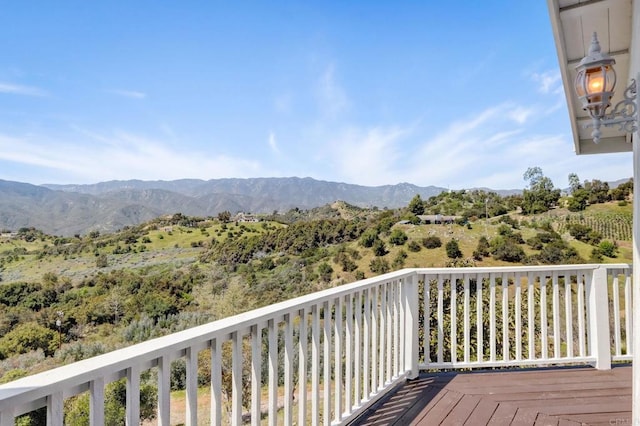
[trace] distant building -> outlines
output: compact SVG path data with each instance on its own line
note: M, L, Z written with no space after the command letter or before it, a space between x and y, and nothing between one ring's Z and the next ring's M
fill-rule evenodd
M427 224L452 224L458 219L462 217L458 216L455 216L436 214L438 215L418 215L418 217L422 223Z
M259 220L255 215L247 214L242 212L238 212L240 213L237 213L233 220L236 222L259 222Z

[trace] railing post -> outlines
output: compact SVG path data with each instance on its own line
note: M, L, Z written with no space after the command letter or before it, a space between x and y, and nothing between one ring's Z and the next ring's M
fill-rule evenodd
M15 424L15 418L13 414L13 410L11 408L7 408L1 411L0 412L0 426L14 426Z
M596 357L596 361L595 367L600 370L606 370L611 369L611 349L609 323L607 281L607 268L599 267L593 271L588 286L589 310L590 314L589 317L590 322L589 327L589 342L591 355Z
M63 405L64 401L63 397L62 392L57 392L47 397L47 417L46 422L47 426L62 426L64 417L63 410Z
M409 379L413 379L417 377L419 373L419 328L418 324L419 316L419 304L418 283L417 274L412 275L404 278L403 293L403 303L406 305L404 310L405 314L405 370Z

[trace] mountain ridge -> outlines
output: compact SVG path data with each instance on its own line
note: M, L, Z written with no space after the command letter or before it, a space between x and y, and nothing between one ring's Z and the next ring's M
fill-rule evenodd
M319 180L308 177L267 178L182 179L169 181L119 180L87 184L52 184L34 185L26 183L0 180L0 229L15 230L25 227L33 227L49 234L66 236L86 233L93 230L108 232L134 225L167 214L181 213L192 216L214 216L223 211L261 213L284 212L292 208L309 209L322 206L340 200L359 207L396 208L406 206L417 193L425 200L448 189L431 185L423 187L404 182L393 185L367 186ZM522 190L490 190L503 195L518 193Z

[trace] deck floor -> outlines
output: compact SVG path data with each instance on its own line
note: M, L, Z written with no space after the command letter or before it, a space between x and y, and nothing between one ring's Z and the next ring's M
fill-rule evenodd
M631 424L631 365L622 365L602 372L588 367L516 370L433 373L424 373L417 379L408 382L376 404L355 421L353 425L517 425L620 425Z

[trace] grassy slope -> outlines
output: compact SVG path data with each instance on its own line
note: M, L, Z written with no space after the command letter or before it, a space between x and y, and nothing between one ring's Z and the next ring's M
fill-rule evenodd
M23 248L28 251L17 260L7 263L1 273L3 282L30 281L39 281L45 273L54 273L60 276L65 276L75 281L94 274L100 271L105 272L115 269L146 267L171 263L185 264L195 262L204 249L199 246L193 247L192 245L210 241L212 237L218 240L226 240L229 231L238 234L241 226L230 223L224 231L218 223L203 230L174 225L170 231L164 229L150 230L146 236L150 239L151 243L142 243L140 237L137 243L132 245L135 251L122 254L112 254L117 245L122 247L126 245L122 242L109 244L96 250L100 254L107 254L109 265L105 268L96 268L97 255L91 249L78 254L60 255L47 255L40 259L35 253L47 245L51 246L53 242L36 240L30 243L20 240L0 240L0 254L13 252L17 248ZM252 233L265 232L264 228L258 223L241 224ZM145 250L141 250L144 244Z
M1 273L3 282L28 281L39 281L45 273L54 273L77 281L101 271L106 272L113 269L134 268L169 264L188 264L196 261L204 249L200 246L213 238L220 241L228 238L229 233L238 234L243 227L244 235L266 232L262 223L229 224L223 229L219 223L201 229L188 228L181 226L149 230L146 236L152 241L143 244L140 237L130 253L112 254L117 245L126 246L123 242L114 243L113 235L100 237L111 243L96 250L86 250L79 254L59 255L48 255L39 259L36 253L46 245L54 245L51 240L30 242L0 239L0 256L5 256L17 250L27 250L18 259L6 264ZM471 229L457 225L394 225L405 231L409 238L418 242L430 235L439 236L444 246L436 249L421 248L420 252L410 252L406 245L398 247L390 245L387 237L382 237L389 251L385 258L391 264L399 251L404 250L408 255L404 263L405 267L444 267L448 261L444 247L447 241L454 239L458 241L465 258L470 258L481 236L485 235L490 239L497 235L498 226L495 219L489 221L479 220L471 224ZM619 206L615 203L589 206L582 214L606 219L607 215L631 215L631 205ZM356 241L347 245L357 250L363 257L356 261L359 270L370 276L369 264L373 256L371 250L360 247ZM616 258L604 258L603 263L631 263L631 241L617 241L620 247L619 254ZM584 259L588 259L593 247L575 240L566 233L562 236L575 247ZM551 220L557 229L567 211L558 210L550 214L536 216L535 221ZM355 273L343 272L340 266L329 260L334 270L334 278L344 282L355 281ZM511 264L490 257L475 262L476 266L498 266ZM97 253L108 256L108 267L96 268ZM535 235L537 231L524 226L519 229L525 240ZM535 253L528 246L522 245L527 254ZM530 221L534 218L521 216L517 219ZM282 226L270 222L269 227Z

